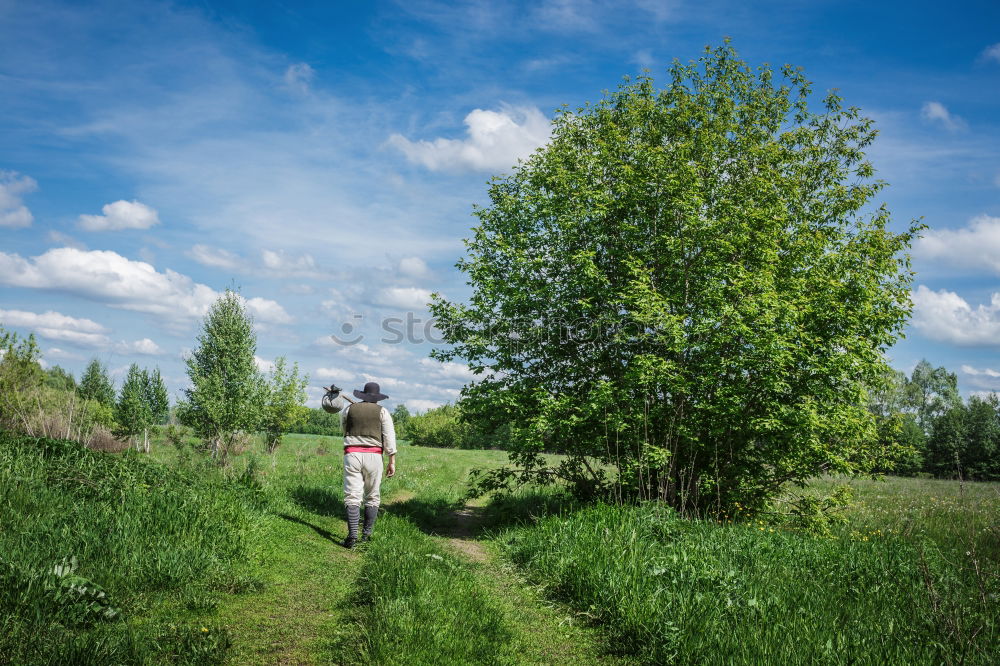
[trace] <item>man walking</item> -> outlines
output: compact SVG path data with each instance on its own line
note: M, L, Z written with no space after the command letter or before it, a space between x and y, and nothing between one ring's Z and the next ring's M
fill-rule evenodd
M396 440L394 425L389 411L376 403L389 397L382 394L378 383L367 382L363 391L356 390L352 392L361 402L355 402L340 395L340 389L331 385L322 401L324 411L341 414L341 424L344 435L344 501L347 515L348 533L344 543L345 548L353 548L358 539L358 532L362 504L364 508L364 523L361 536L363 542L371 538L380 502L380 486L383 470L383 454L388 454L389 460L385 475L391 478L395 473Z

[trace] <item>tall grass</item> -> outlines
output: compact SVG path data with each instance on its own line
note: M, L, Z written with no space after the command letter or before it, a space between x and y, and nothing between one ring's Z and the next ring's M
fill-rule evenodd
M783 531L762 524L725 526L683 519L662 508L651 505L639 507L595 506L564 517L549 517L532 526L510 531L505 538L507 553L552 594L566 600L604 626L618 650L649 663L993 663L1000 646L997 606L1000 590L994 577L979 575L930 541L912 543L897 535L864 534L853 538L822 539Z
M62 663L158 663L169 659L186 663L216 663L222 661L229 643L224 631L212 627L150 622L145 618L151 606L169 596L181 603L218 592L247 590L257 585L248 563L262 500L260 488L223 475L209 465L192 465L174 469L150 463L131 451L119 456L93 452L74 442L18 436L0 431L0 662L21 664Z

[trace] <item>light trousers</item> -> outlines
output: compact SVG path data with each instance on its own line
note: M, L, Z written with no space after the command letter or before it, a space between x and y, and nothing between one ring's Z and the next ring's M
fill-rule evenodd
M380 506L380 486L383 470L382 455L373 453L346 453L344 457L344 470L343 479L344 501L345 505L351 505Z

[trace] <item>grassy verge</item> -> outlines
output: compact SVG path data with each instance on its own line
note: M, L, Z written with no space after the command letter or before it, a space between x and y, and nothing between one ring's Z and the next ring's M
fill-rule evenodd
M227 630L211 624L151 620L151 608L169 605L181 607L208 604L218 595L254 589L259 583L248 560L262 515L263 498L259 488L203 464L174 469L149 464L132 452L117 456L95 453L71 442L30 438L0 433L0 626L0 661L21 664L48 663L153 663L171 660L183 663L219 663L231 645Z
M991 663L998 647L997 578L978 574L929 540L915 544L897 535L820 539L757 525L725 526L681 519L658 507L595 506L563 518L552 517L506 534L507 554L550 593L585 611L603 626L619 649L648 663Z

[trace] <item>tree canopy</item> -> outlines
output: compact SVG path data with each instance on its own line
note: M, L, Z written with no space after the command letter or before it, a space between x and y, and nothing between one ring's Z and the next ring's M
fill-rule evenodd
M549 143L489 186L490 205L474 210L478 221L459 265L473 291L467 304L436 297L431 308L450 348L434 353L441 360L463 358L483 377L463 389L462 416L483 431L510 427L512 467L484 476L484 488L561 478L582 494L616 492L619 496L659 498L683 510L724 512L735 502L761 507L785 482L800 482L822 472L856 473L874 469L881 444L866 393L888 370L882 353L897 339L911 309L908 248L921 227L911 222L901 234L890 230L890 211L872 202L884 185L863 153L877 135L872 121L830 92L817 112L810 108L811 85L799 68L750 67L728 43L689 63L674 62L661 89L650 75L627 81L596 104L557 112ZM539 455L547 450L567 453L563 462L551 466Z

